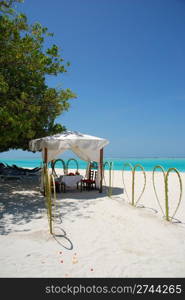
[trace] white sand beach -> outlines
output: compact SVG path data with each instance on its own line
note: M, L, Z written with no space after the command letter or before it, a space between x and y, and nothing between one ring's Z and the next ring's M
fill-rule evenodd
M0 277L85 277L119 277L123 278L130 277L185 277L185 198L184 194L178 211L175 218L181 221L168 222L163 218L155 196L152 184L152 172L147 172L147 182L146 189L137 207L132 207L123 188L122 171L114 171L112 197L107 197L107 188L103 188L103 194L96 191L80 191L76 189L57 194L57 213L54 225L55 236L50 235L44 199L39 190L39 185L37 180L28 179L20 181L1 181L0 188ZM171 174L169 180L169 187L170 215L175 208L179 195L179 185L175 174ZM161 173L156 173L156 184L160 199L164 203L164 185ZM141 172L136 173L136 197L142 189L143 177ZM131 189L131 172L127 171L125 175L125 182ZM183 187L185 187L185 174L181 173ZM108 183L108 172L106 171L106 180ZM128 191L129 196L131 200L131 192ZM80 170L81 175L85 172Z

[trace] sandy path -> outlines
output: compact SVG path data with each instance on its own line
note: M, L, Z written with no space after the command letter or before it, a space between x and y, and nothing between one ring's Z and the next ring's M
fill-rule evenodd
M58 194L57 207L57 217L55 221L55 238L48 234L48 224L43 197L39 191L38 183L31 180L20 183L1 183L0 192L0 223L1 227L0 244L0 277L185 277L185 229L184 196L177 216L183 223L172 223L165 221L162 217L155 199L151 183L151 172L147 172L147 188L140 203L145 208L135 208L129 204L125 192L123 195L123 186L121 173L117 170L114 174L114 185L112 198L107 197L106 190L101 194L96 191L85 191L69 190L64 194ZM178 183L175 177L171 175L171 196L174 203L178 195ZM138 172L137 179L139 184L137 193L142 184L142 174ZM163 186L161 181L157 180L158 188L163 197ZM130 173L126 172L125 177L128 187ZM185 181L182 173L183 185Z

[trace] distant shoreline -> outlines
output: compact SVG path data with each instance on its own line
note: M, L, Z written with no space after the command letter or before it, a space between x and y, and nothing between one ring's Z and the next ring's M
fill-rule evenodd
M104 158L104 162L112 162L113 164L113 169L116 170L121 170L123 169L123 165L127 163L131 164L133 166L137 164L139 164L143 166L146 172L147 171L152 171L155 166L158 165L162 166L165 170L169 169L170 168L175 168L179 171L181 172L185 172L185 158L124 158L119 159L111 158ZM42 163L42 159L10 159L1 159L0 157L0 162L10 165L14 164L20 167L30 168L39 167L40 167ZM78 167L80 169L86 169L88 163L79 159L75 159L78 163ZM75 163L76 162L70 161L69 168L73 169L77 169L77 167ZM56 168L62 168L62 165L60 161L56 163ZM124 170L128 170L131 168L124 166ZM67 162L68 159L64 158L59 158ZM105 169L107 169L109 165L107 165ZM139 171L139 168L136 169Z

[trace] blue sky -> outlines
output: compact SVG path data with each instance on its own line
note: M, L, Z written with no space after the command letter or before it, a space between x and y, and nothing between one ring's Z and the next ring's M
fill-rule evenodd
M65 60L72 62L67 74L48 79L48 85L56 87L60 85L64 88L71 88L79 97L75 100L71 100L71 109L56 120L70 129L93 135L107 138L110 142L105 151L107 157L145 156L149 157L158 156L185 156L185 140L184 136L185 126L185 0L52 0L25 0L24 4L18 5L19 10L26 13L30 22L38 21L55 34L51 41L61 47L61 53ZM14 155L22 155L22 152L10 152ZM24 157L32 155L24 153Z

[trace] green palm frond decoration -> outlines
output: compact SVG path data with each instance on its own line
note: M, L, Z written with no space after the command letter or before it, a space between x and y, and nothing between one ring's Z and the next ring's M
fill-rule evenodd
M166 179L165 171L163 167L159 165L156 165L153 170L152 177L153 186L156 198L159 206L164 217L165 215L165 213L160 203L160 202L157 192L155 184L155 177L154 175L156 170L159 169L162 171L164 182L164 192L165 190L165 184L166 180L165 177ZM166 197L165 198L166 200ZM166 201L165 202L166 204Z
M55 215L56 217L56 198L57 200L56 191L55 180L54 175L50 174L49 175L47 164L45 164L43 168L44 176L43 175L44 181L43 180L44 186L44 191L45 201L47 212L48 222L49 226L49 230L50 234L54 234L53 229L53 222L55 221L55 217L53 217L53 208L54 206Z
M160 166L155 166L153 170L153 177L152 175L153 186L157 201L165 219L168 221L172 220L175 216L180 205L182 198L182 182L180 174L176 168L169 168L166 173L165 173L164 169ZM168 179L169 175L171 172L175 172L177 174L179 182L180 190L179 200L178 201L177 206L172 216L169 216L169 188ZM163 173L164 182L165 198L165 213L163 210L158 196L155 184L155 176L154 176L156 169L161 169Z
M72 160L73 161L75 162L76 166L76 171L77 173L79 169L78 162L76 159L72 158L68 159L68 160L66 164L66 170L68 174L69 164Z
M134 167L134 168L132 172L132 205L134 206L138 205L137 204L140 200L145 190L146 186L146 174L144 169L142 165L138 164L137 163ZM137 168L140 168L141 169L144 176L144 184L141 192L137 200L135 201L134 193L135 183L135 172Z
M46 201L47 215L48 216L49 228L50 234L53 234L52 227L52 204L51 187L51 182L48 170L47 164L45 164L44 167L44 192Z
M122 176L123 184L128 198L129 200L129 198L125 183L124 176L125 167L129 167L131 169L132 175L132 197L131 204L135 207L140 200L145 190L146 186L146 174L144 169L142 165L138 164L137 163L134 167L129 163L125 163L124 165L123 163ZM141 169L144 176L144 184L141 192L137 200L135 202L135 173L137 168L139 168Z
M113 168L113 162L106 162L108 161L104 162L103 167L103 177L106 185L106 183L104 174L104 170L107 165L109 172L109 179L108 192L108 196L110 197L112 196L112 192L113 178L112 174Z
M64 175L66 171L66 166L64 160L60 159L56 159L56 160L51 162L52 174L56 177L58 177L56 173L55 168L56 163L61 162L62 164Z

